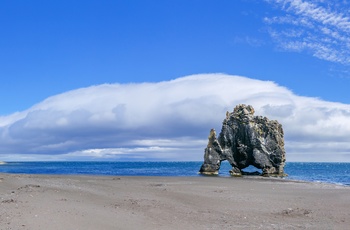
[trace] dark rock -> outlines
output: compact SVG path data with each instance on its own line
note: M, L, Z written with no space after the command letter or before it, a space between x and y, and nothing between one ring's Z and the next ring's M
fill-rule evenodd
M219 143L216 137L216 133L214 129L213 128L210 132L208 139L209 139L208 144L205 150L204 158L204 162L202 166L201 167L200 172L204 174L218 174L220 167L222 159L223 152Z
M237 105L232 113L227 112L226 117L223 122L222 129L217 139L214 128L210 132L208 144L205 150L204 161L199 173L208 174L218 174L220 167L222 161L227 160L232 165L231 176L242 176L242 170L250 165L262 170L262 175L267 176L285 176L284 171L285 160L284 137L283 129L281 124L274 120L270 120L266 117L254 116L254 110L252 106L248 105Z

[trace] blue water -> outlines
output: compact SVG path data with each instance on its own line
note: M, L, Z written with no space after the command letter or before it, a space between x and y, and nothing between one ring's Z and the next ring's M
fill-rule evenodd
M203 162L10 162L0 166L0 172L5 173L45 174L83 175L108 175L131 176L199 176L198 171ZM350 186L350 163L304 163L288 162L285 167L285 172L289 175L286 179L300 180L307 181L332 183ZM223 162L218 176L229 177L229 171L231 167L227 162ZM255 172L257 169L253 167L248 167L245 171Z

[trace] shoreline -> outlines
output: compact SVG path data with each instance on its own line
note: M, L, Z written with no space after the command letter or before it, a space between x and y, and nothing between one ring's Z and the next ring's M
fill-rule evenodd
M203 177L212 178L230 178L233 180L237 179L258 180L267 180L282 182L306 183L330 185L346 187L350 188L350 185L346 184L339 183L333 182L313 181L293 179L288 178L288 176L284 177L265 176L253 175L243 175L239 177L226 175L221 176L219 175L207 175L198 173L197 175L193 176L160 176L154 175L156 176L133 175L119 175L91 174L45 174L37 173L39 174L17 173L12 173L0 172L0 178L2 174L3 175L17 175L40 176L51 176L56 177L54 176L63 177L122 177L129 178L127 177L134 178L132 177L139 178L199 178Z
M147 161L143 162L107 162L84 162L80 161L72 162L57 162L53 161L43 162L34 162L9 162L4 165L0 165L0 170L4 173L28 173L57 175L67 173L66 175L72 175L72 173L78 175L99 175L125 175L142 176L186 176L197 177L198 175L197 167L200 168L201 162L197 161L183 162L187 164L180 162L151 162ZM345 186L350 186L350 177L347 173L350 166L350 163L333 163L305 162L301 163L295 162L287 162L285 173L290 175L283 180L297 180L318 183L327 183ZM219 177L231 177L228 172L231 168L228 162L223 162L222 166L220 170ZM331 174L324 175L324 168L326 167L331 170ZM247 172L254 172L254 168L248 168ZM164 172L159 172L158 167L162 167ZM311 168L316 171L310 173L309 168ZM178 170L180 166L182 170ZM92 166L91 170L88 169ZM144 167L145 171L142 170Z
M242 177L238 178L205 176L197 177L125 176L60 175L14 174L0 173L0 224L7 229L108 229L211 229L293 229L297 228L320 229L347 229L350 223L350 187L331 184L287 180L279 178L262 178Z

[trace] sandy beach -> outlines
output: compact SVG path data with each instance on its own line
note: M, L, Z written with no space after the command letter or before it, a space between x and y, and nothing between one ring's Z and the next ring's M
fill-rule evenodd
M178 177L151 177L63 176L0 174L0 230L18 230L22 229L39 230L63 229L67 230L126 229L349 229L350 219L350 187L316 183L296 182L263 178Z

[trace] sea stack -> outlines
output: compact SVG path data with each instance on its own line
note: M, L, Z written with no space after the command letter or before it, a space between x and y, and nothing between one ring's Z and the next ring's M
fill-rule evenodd
M208 144L205 149L204 158L204 162L200 169L200 173L205 174L218 174L220 167L222 161L226 160L231 164L232 168L230 174L234 176L242 176L242 170L250 165L262 170L262 176L285 176L284 169L285 161L284 136L282 125L275 120L269 120L268 118L260 116L254 116L254 111L253 106L241 104L234 108L234 112L227 112L226 117L223 122L222 129L217 139L216 134L214 128L210 131Z

